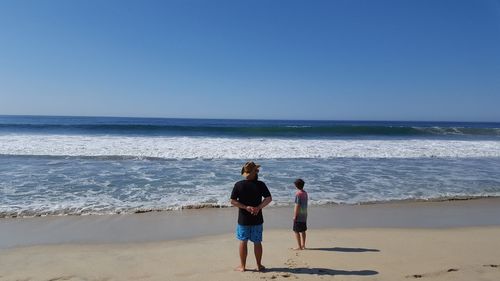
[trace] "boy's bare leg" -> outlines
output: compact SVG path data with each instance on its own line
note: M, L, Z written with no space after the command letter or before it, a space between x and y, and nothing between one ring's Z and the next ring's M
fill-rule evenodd
M246 270L246 266L247 252L248 252L247 247L248 241L240 241L239 247L240 265L240 266L236 268L237 271L241 271L242 272Z
M265 269L265 268L261 263L263 252L263 250L262 243L258 242L260 243L254 243L254 252L256 260L257 266L257 270L261 271Z
M296 239L298 247L297 248L293 248L293 250L300 250L302 249L301 244L301 240L300 233L298 232L294 232L295 234Z
M305 231L301 233L302 239L301 249L303 250L305 249L306 239L306 233Z

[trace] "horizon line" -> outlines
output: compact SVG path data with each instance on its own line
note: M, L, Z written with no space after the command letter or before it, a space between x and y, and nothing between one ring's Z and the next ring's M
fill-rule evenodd
M479 121L435 120L398 120L376 119L366 120L368 119L294 119L272 118L217 118L195 117L158 117L136 116L111 116L89 115L57 115L35 114L0 114L0 117L61 117L76 118L74 117L83 118L126 118L149 119L173 119L196 120L230 120L253 121L299 121L338 122L418 122L463 123L500 123L500 121Z

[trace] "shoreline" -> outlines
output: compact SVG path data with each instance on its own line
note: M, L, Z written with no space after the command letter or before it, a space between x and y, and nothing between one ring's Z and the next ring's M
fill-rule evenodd
M188 205L178 207L156 208L136 209L128 211L121 211L114 213L63 213L56 211L51 213L33 214L27 215L9 214L5 212L0 214L0 221L4 219L20 219L33 218L56 217L75 216L73 217L86 216L102 216L125 215L129 215L151 213L176 212L180 212L188 210L221 209L233 208L230 204L226 205L207 203L200 203L202 204ZM345 203L329 202L318 204L309 204L310 208L319 208L335 206L353 206L376 205L398 204L451 202L458 201L484 200L495 199L500 201L500 196L490 195L480 196L471 196L466 195L462 196L447 196L424 199L419 198L415 199L411 198L405 199L383 200L379 201L370 201L355 203ZM268 206L267 208L283 208L292 207L293 203L287 204L281 203Z
M207 236L233 233L236 225L237 211L233 208L207 208L164 212L87 216L55 216L20 218L0 218L0 251L4 249L36 245L55 244L90 244L156 242L161 241L197 238ZM338 229L366 228L427 228L434 229L467 227L500 226L500 198L484 198L472 200L459 200L439 202L394 202L379 204L314 206L309 208L309 228L312 230L333 228ZM264 209L264 229L291 229L291 219L292 209L288 207L273 207Z

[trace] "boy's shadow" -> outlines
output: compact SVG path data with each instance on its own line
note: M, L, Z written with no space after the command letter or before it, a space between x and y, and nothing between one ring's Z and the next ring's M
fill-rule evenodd
M267 272L286 273L293 274L309 274L335 276L335 275L356 276L366 276L375 275L379 272L372 270L356 270L352 271L342 270L329 269L325 268L268 268L264 271Z
M347 252L351 253L360 252L379 252L381 251L377 249L361 248L355 248L337 247L334 247L330 248L307 248L307 250L325 251L342 252Z

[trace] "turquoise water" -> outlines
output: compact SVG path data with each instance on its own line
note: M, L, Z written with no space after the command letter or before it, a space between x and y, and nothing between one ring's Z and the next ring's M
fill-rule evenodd
M220 137L224 136L235 137L273 137L296 138L371 138L376 137L423 138L500 139L500 123L444 122L350 121L312 121L290 120L236 120L139 118L91 117L10 116L0 116L0 133L49 133L53 134L114 135L173 136L185 136Z
M0 120L0 217L66 214L95 214L126 213L147 210L165 210L196 206L228 206L228 198L234 182L240 179L239 172L244 161L254 160L262 164L261 177L268 185L273 195L275 205L286 205L292 202L294 190L292 183L296 177L304 178L312 205L339 203L351 204L397 200L431 200L439 198L500 196L500 123L394 122L219 120L123 118L3 116Z

